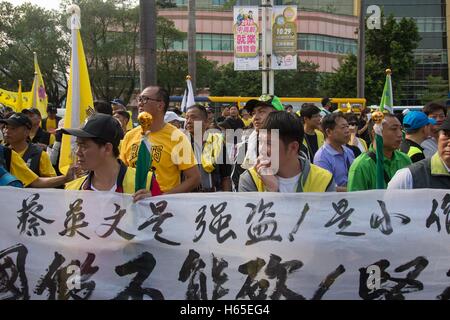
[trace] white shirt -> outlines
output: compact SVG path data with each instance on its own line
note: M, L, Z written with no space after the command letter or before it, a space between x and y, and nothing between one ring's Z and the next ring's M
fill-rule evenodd
M297 190L298 181L301 175L301 173L299 173L299 174L293 177L289 178L284 178L277 176L279 187L279 192L282 193L295 193Z
M403 168L403 169L398 170L388 184L387 189L413 189L413 179L411 171L407 168ZM449 169L443 161L443 163L448 172L450 173Z
M114 184L114 185L109 192L115 192L117 188L117 184ZM97 189L92 185L94 184L91 184L91 185L91 189L94 191L101 191Z

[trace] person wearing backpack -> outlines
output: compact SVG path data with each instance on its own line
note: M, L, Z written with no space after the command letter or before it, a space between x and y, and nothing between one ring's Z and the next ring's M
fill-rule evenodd
M6 168L10 168L11 154L11 149L7 148L0 144L0 186L9 186L22 188L23 187L23 183L21 181L11 174L9 172Z

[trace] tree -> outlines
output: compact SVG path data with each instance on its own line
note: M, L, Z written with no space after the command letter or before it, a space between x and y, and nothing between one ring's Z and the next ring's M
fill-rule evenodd
M17 91L17 83L19 79L23 80L23 91L31 90L34 74L33 52L37 52L39 64L43 76L47 94L50 102L58 104L65 98L68 82L66 70L69 63L70 52L68 38L69 32L66 25L65 29L61 28L61 16L55 11L49 11L42 8L28 3L15 7L7 2L0 2L0 82L3 89Z
M233 63L228 63L230 64L223 65L218 68L218 75L211 85L210 92L212 96L259 96L261 93L261 73L258 71L234 71L234 67Z
M392 71L392 83L394 94L394 103L398 102L397 95L398 97L401 90L399 83L409 76L415 65L413 54L413 50L417 48L420 37L414 20L403 18L397 22L392 15L387 18L382 16L383 23L381 30L367 30L365 40L366 45L365 82L365 96L369 104L379 104L385 79L385 69L390 68ZM336 73L330 74L323 77L320 87L324 95L339 97L356 97L356 56L350 55L341 61L341 65Z
M233 63L230 63L219 67L217 77L213 82L210 89L211 95L238 96L259 96L261 93L261 71L234 71ZM299 61L297 71L292 70L275 71L275 93L277 96L290 97L317 96L318 76L317 70L318 65L311 62L303 62Z
M446 100L448 93L448 81L445 80L440 76L435 77L430 74L427 78L427 87L425 90L421 100L423 105L427 104L428 102L441 100Z
M319 74L317 73L318 65L309 61L303 62L299 60L297 70L291 70L275 71L275 93L277 96L290 97L312 97L317 96L318 92Z
M158 63L158 83L167 90L171 95L176 94L183 94L184 89L186 86L185 77L188 73L188 57L187 52L173 51L164 52L160 51L158 54L158 59L161 63ZM197 88L209 88L216 77L217 62L207 60L199 53L197 53L197 73L198 75Z
M94 98L109 101L114 98L122 97L127 103L134 92L139 78L138 64L136 60L138 44L139 14L138 8L132 1L112 0L78 0L81 11L81 33L93 91ZM67 6L70 2L66 0L63 6Z

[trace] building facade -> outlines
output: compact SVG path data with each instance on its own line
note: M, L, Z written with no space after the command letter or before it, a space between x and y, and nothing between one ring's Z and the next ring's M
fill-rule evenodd
M397 19L406 18L410 18L415 19L421 39L418 48L414 51L414 55L416 62L416 68L411 73L408 79L401 83L402 89L399 97L402 105L422 105L422 96L428 85L427 78L430 75L437 77L440 76L448 85L449 73L449 64L448 60L449 56L448 33L450 27L447 23L447 18L450 14L449 0L365 0L364 2L366 7L370 5L378 5L386 16L393 14Z
M339 67L339 60L349 53L357 54L357 36L358 18L354 14L354 0L340 0L336 1L326 0L311 0L307 1L301 0L298 5L297 30L297 45L299 56L302 61L310 61L319 65L318 72L332 72ZM233 18L232 6L227 7L227 1L219 0L196 0L196 47L207 59L216 60L222 65L233 61L233 34L232 30ZM174 8L159 9L158 14L173 21L179 30L186 32L188 28L187 5L187 0L177 0ZM173 49L187 51L187 40L174 43ZM237 1L236 5L258 5L262 1L248 0ZM284 1L274 1L278 5L282 5ZM289 5L296 1L288 1Z

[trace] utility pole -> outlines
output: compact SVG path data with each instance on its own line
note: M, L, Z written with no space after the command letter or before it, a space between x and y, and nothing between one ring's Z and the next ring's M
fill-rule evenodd
M357 68L357 98L365 98L365 21L364 0L360 0L359 16L358 39L358 45Z
M157 84L156 43L156 0L140 0L140 84L141 92L145 87Z
M261 7L262 27L261 25L262 45L262 93L263 95L268 93L268 88L267 59L267 41L266 37L267 27L267 17L266 0L262 0Z
M195 8L196 0L188 0L188 72L191 77L192 86L195 97L196 89L196 25L195 12Z
M262 0L261 6L262 16L262 94L267 94L274 95L274 71L271 66L272 44L272 30L273 0Z

